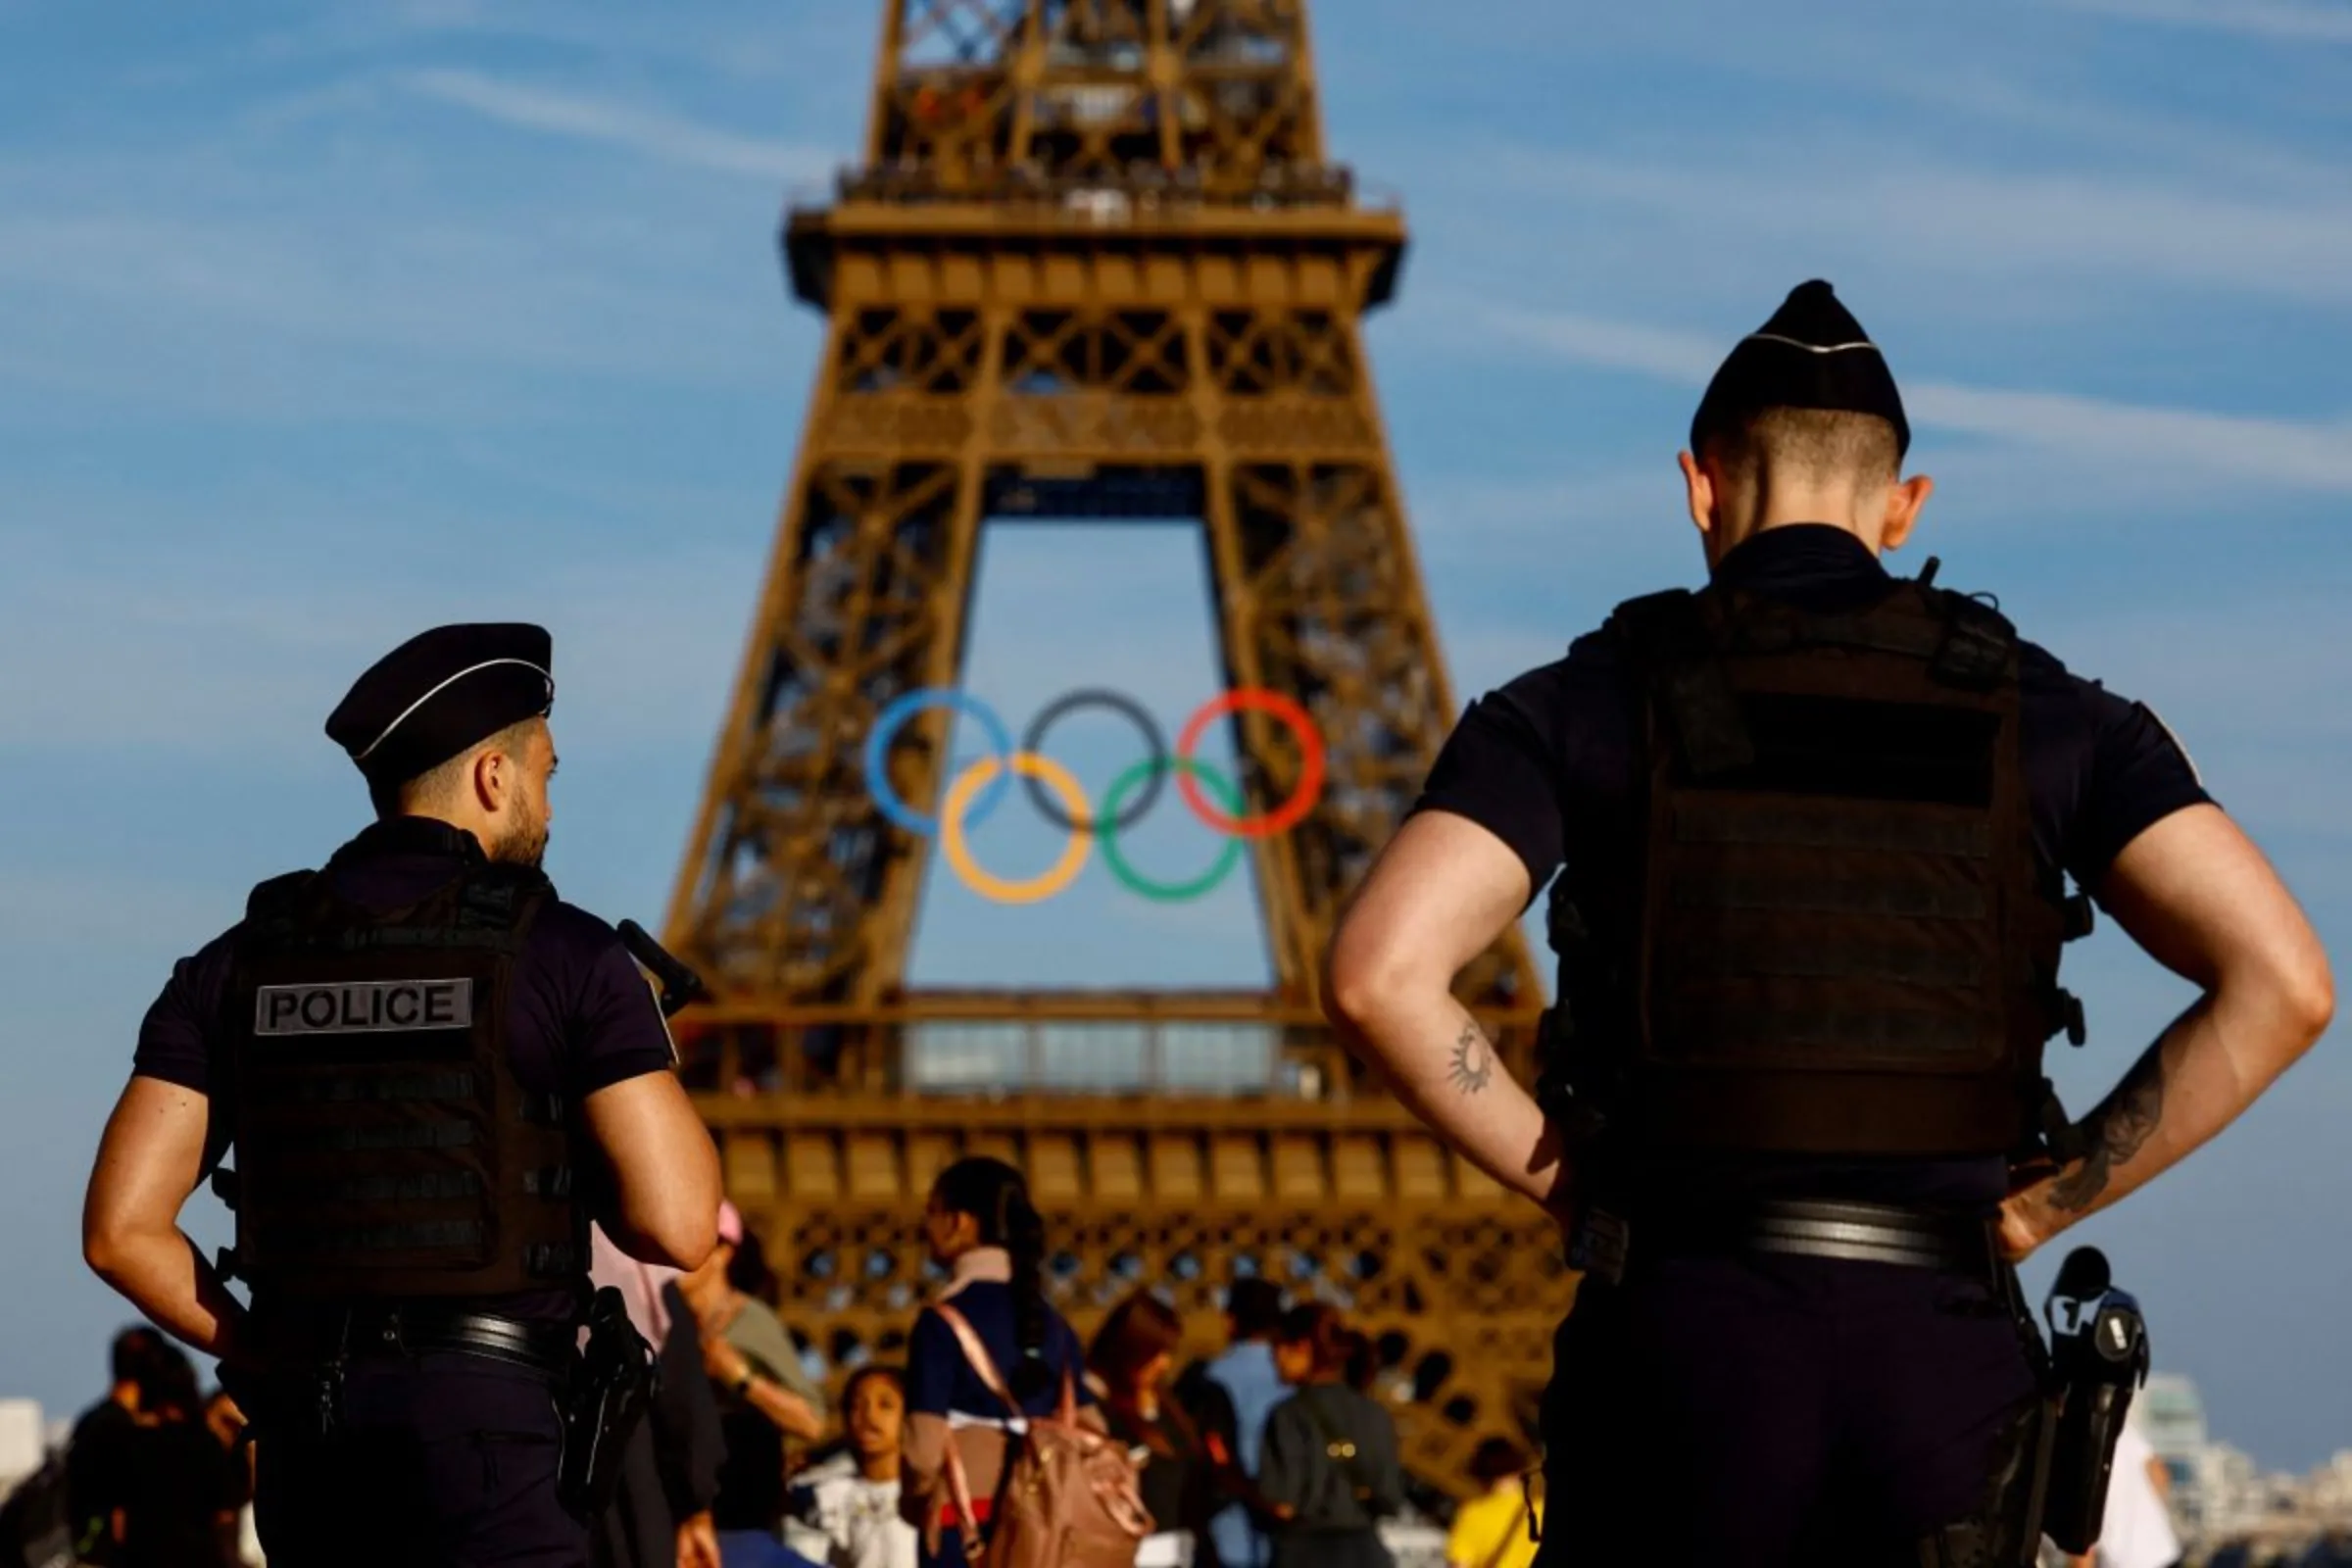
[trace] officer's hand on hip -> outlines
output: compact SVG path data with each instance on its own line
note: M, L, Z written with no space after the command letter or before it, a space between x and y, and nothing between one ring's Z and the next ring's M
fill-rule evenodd
M2002 1201L1999 1217L1999 1246L2004 1259L2012 1264L2021 1263L2049 1239L2054 1232L2046 1231L2039 1217L2047 1214L2047 1205L2034 1201L2041 1190L2038 1186L2010 1195Z

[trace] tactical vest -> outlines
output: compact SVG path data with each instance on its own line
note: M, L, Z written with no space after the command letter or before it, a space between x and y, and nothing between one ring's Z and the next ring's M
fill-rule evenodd
M377 914L336 897L328 873L301 872L261 884L250 897L228 1015L237 1168L228 1191L238 1221L232 1269L273 1301L336 1303L491 1297L576 1281L587 1266L587 1212L573 1200L573 1148L560 1099L526 1094L511 1067L509 1019L518 958L536 912L553 890L537 871L473 865L412 907Z
M1877 602L1847 614L1811 614L1770 599L1714 589L1654 595L1620 606L1608 623L1641 700L1640 844L1602 908L1579 908L1555 886L1551 937L1561 959L1560 1003L1545 1026L1553 1105L1586 1138L1606 1133L1634 1148L1834 1156L2017 1156L2063 1125L2040 1065L2044 1042L2062 1028L2081 1043L2081 1007L2056 985L2061 944L2088 927L2088 900L2065 900L2062 873L2042 866L2034 848L2021 744L2018 643L2011 623L1983 602L1901 580Z

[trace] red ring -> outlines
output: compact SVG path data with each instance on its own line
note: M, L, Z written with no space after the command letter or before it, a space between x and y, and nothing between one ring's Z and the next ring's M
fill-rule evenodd
M1327 750L1311 717L1300 704L1285 694L1262 688L1237 688L1211 699L1191 716L1178 739L1174 754L1180 763L1192 761L1192 754L1212 719L1249 708L1267 712L1289 725L1300 741L1302 753L1301 775L1293 796L1281 807L1256 818L1237 818L1223 813L1204 798L1194 770L1180 765L1176 769L1179 791L1196 815L1206 824L1233 837L1257 838L1280 834L1303 819L1319 799L1326 779Z

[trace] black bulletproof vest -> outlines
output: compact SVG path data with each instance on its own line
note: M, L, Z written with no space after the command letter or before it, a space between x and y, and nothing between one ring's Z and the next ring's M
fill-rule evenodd
M251 894L229 1002L237 1156L235 1271L272 1300L342 1303L511 1294L576 1277L587 1263L586 1210L573 1201L572 1149L561 1101L525 1094L510 1065L509 1023L516 963L536 912L553 888L534 870L476 864L410 907L377 913L336 897L329 873L302 872L264 883Z
M2008 621L1976 599L1899 580L1878 602L1844 614L1806 613L1779 601L1716 589L1656 595L1620 606L1609 621L1642 704L1639 871L1608 891L1602 907L1575 908L1555 887L1551 933L1562 974L1545 1046L1574 1126L1589 1136L1605 1126L1622 1147L1830 1156L2023 1154L2055 1110L2040 1064L2044 1042L2062 1027L2081 1035L2080 1007L2056 986L2061 945L2088 911L2035 857L2021 753L2018 640Z

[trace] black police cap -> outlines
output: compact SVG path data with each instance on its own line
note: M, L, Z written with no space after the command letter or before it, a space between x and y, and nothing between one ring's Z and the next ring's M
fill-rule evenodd
M513 723L550 711L553 703L552 637L543 627L520 623L446 625L421 633L388 654L361 676L324 723L327 736L343 748L371 783L398 783L418 776Z
M1834 293L1831 283L1816 278L1796 286L1767 323L1737 345L1716 373L1692 417L1690 451L1700 454L1709 438L1768 408L1781 407L1844 412L1885 417L1894 429L1898 457L1907 451L1910 434L1900 396L1883 354Z

